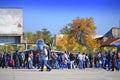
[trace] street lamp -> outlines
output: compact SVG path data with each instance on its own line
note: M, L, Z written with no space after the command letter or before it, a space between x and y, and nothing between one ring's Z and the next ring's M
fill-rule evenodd
M5 50L7 53L7 43L5 46Z
M55 34L52 38L52 45L51 46L53 51L54 47L54 44Z
M27 35L27 31L26 33L26 37L25 35L26 41L26 45L25 46L27 51L27 45L28 47L27 42L27 38L28 40Z

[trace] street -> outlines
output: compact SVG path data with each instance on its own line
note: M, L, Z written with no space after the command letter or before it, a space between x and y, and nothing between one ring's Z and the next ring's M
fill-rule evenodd
M101 69L93 69L95 68L89 69L89 68L84 70L74 69L71 70L65 69L64 70L60 69L59 70L53 69L53 70L49 72L47 71L41 72L37 69L9 69L11 68L4 69L0 68L0 80L119 80L120 78L120 70L119 72L117 71L111 72L110 70L109 72Z

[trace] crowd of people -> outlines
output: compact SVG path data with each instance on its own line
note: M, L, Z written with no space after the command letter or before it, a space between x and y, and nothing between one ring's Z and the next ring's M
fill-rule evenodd
M45 70L44 69L44 65L46 66L48 71L51 71L53 69L72 69L79 68L81 71L81 69L90 68L99 68L104 69L108 71L114 71L115 68L118 72L120 68L120 52L112 52L110 51L102 53L100 52L96 54L88 54L79 52L75 53L71 53L66 51L64 52L53 52L55 51L51 52L49 49L48 50L45 46L42 51L24 51L18 52L20 51L15 51L14 53L8 52L10 53L0 53L0 68L8 68L19 69L23 68L32 69L36 68L40 70L41 71Z

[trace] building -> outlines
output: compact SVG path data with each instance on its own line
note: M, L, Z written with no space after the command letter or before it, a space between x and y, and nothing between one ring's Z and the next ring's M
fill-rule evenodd
M120 39L120 28L115 27L111 28L103 37L98 38L98 41L99 39L102 46L107 46L111 45L115 42L118 41L119 43Z
M56 45L58 46L62 46L62 40L64 36L64 34L57 34L56 37Z
M18 43L22 43L23 28L23 12L22 8L0 8L0 44L4 44L2 43L6 44L11 43L17 44Z
M119 38L120 36L120 28L114 27L110 29L104 36L105 37L110 37L110 36L114 38Z
M96 39L104 36L102 35L95 35L91 38Z

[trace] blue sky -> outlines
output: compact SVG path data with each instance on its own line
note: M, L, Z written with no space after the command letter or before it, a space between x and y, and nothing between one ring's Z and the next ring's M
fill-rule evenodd
M40 30L43 28L47 28L50 32L51 30L52 35L57 34L61 28L62 28L67 24L71 22L77 17L86 18L92 17L94 20L95 26L97 27L96 32L96 34L104 34L113 27L119 27L120 17L120 0L0 0L0 8L23 8L23 31L30 31L35 32L36 30Z

